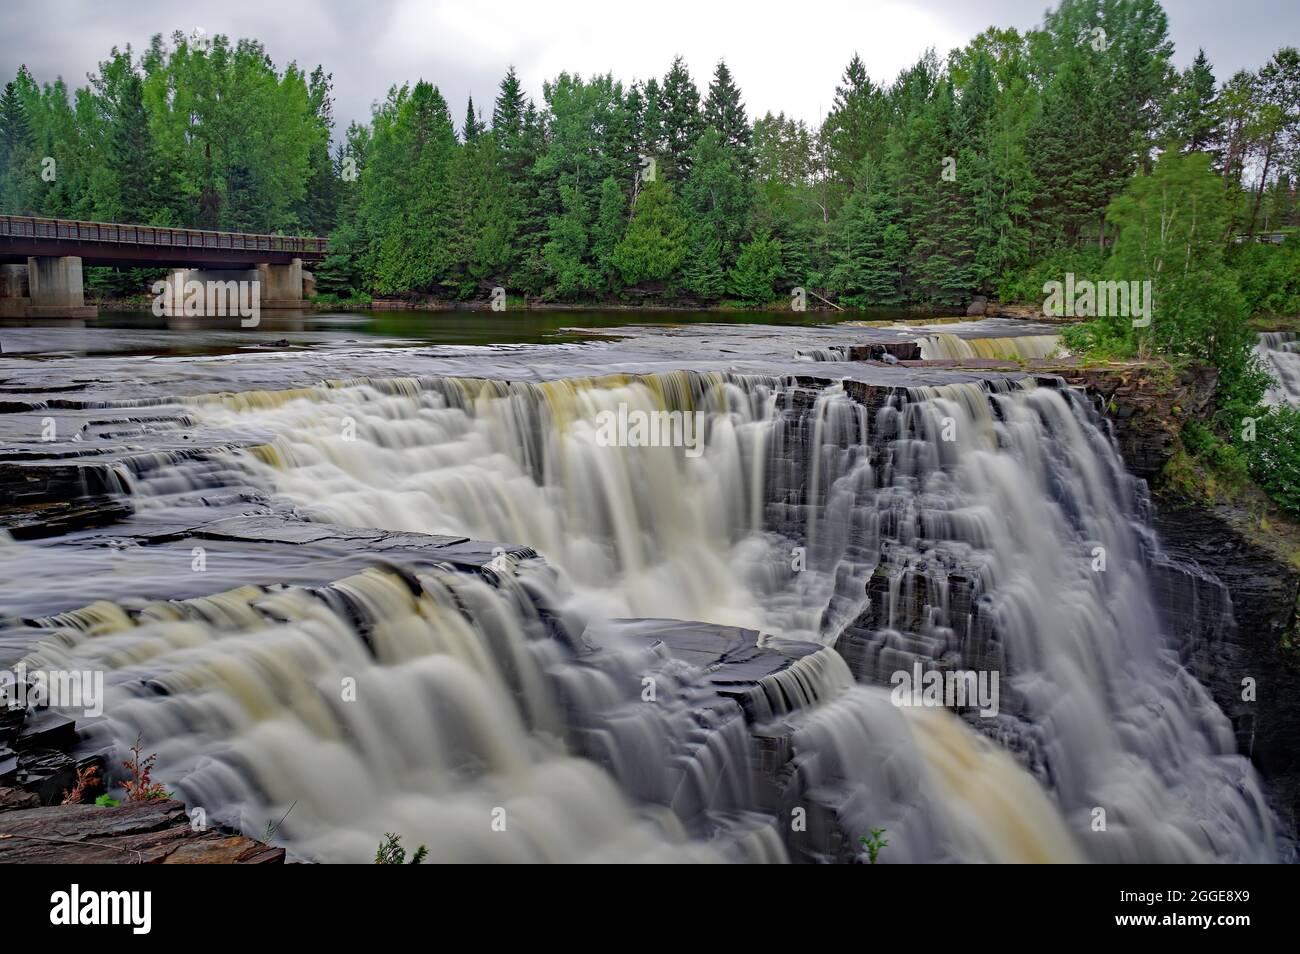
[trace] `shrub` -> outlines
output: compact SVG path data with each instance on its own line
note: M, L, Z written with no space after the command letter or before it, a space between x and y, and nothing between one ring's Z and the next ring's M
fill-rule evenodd
M1269 413L1255 419L1255 440L1243 443L1252 476L1281 507L1294 514L1300 514L1300 409L1291 407L1274 409Z

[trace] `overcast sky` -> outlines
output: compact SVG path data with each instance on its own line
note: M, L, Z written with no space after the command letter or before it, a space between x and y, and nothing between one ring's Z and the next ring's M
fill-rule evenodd
M319 63L333 74L338 124L368 119L370 107L392 84L424 78L441 87L459 124L469 94L487 115L501 75L513 63L529 91L540 100L542 82L563 70L584 74L609 71L625 81L662 75L676 53L684 56L703 92L717 59L726 58L752 114L783 111L814 122L829 109L837 79L854 51L860 52L874 80L890 80L931 45L942 55L990 25L1030 27L1039 22L1048 0L755 0L723 3L718 0L649 0L624 4L613 0L251 0L8 0L0 5L0 81L9 79L24 62L41 83L60 76L77 86L114 45L144 50L152 34L194 30L260 39L278 66L294 60L308 70ZM1239 68L1260 66L1278 45L1300 42L1300 0L1165 0L1180 67L1204 47L1221 81Z

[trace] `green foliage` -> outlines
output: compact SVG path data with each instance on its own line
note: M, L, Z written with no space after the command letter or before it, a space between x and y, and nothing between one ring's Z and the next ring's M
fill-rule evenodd
M1228 262L1235 274L1246 311L1249 315L1278 316L1293 316L1300 313L1300 235L1293 235L1281 244L1246 242L1229 246Z
M570 300L584 295L597 287L598 276L586 263L588 236L589 210L581 193L569 185L562 185L560 189L562 211L551 218L548 241L543 252L554 281L552 297Z
M38 171L35 136L24 99L19 92L20 84L31 79L23 70L16 80L5 84L0 101L0 213L15 214L32 214L32 203L37 193Z
M734 265L752 202L751 190L744 176L748 153L728 143L723 133L710 126L698 139L692 153L691 169L681 190L684 209L694 232L695 245L716 244L720 264L724 269Z
M889 843L883 837L886 831L884 828L873 828L869 836L864 835L860 837L860 841L868 851L870 864L877 864L879 852L883 847L887 847Z
M864 175L847 203L838 221L829 286L854 307L899 305L904 299L901 282L909 243L905 229L898 221L899 214L889 192L878 185L872 190L869 176Z
M1281 506L1293 515L1300 515L1300 408L1283 407L1272 409L1255 420L1255 439L1242 444L1252 477Z
M759 305L770 303L774 296L774 285L782 275L781 241L766 233L761 233L742 246L735 267L728 272L729 288L736 299L749 304Z
M1212 171L1208 154L1165 152L1150 175L1139 175L1111 204L1107 216L1120 230L1106 271L1117 280L1151 282L1151 325L1139 328L1125 315L1099 319L1111 336L1130 341L1141 350L1153 349L1169 356L1206 362L1219 369L1218 403L1221 414L1233 421L1257 406L1268 382L1253 353L1256 338L1246 322L1246 310L1233 273L1225 261L1223 242L1230 214L1220 180Z
M107 807L114 808L120 806L121 802L106 793L100 795L95 799L94 804L101 807Z
M1191 455L1211 467L1217 473L1231 482L1239 482L1249 477L1249 462L1238 447L1220 438L1213 430L1196 421L1189 421L1184 426L1181 433L1184 446Z
M1000 301L1041 305L1047 296L1044 285L1053 281L1063 281L1066 274L1074 274L1077 279L1097 280L1102 278L1106 260L1105 254L1094 245L1058 247L1031 263L1017 269L1009 269L1003 272L996 285L996 293Z
M1110 327L1100 322L1091 321L1064 326L1061 331L1062 344L1070 353L1079 356L1085 363L1098 362L1123 361L1133 358L1136 352L1133 343L1126 338L1114 335Z
M657 102L658 124L662 135L663 174L673 181L683 180L690 170L692 153L704 127L704 119L700 112L700 99L698 90L682 57L677 56L664 78Z
M631 286L649 282L668 282L675 276L686 252L686 224L678 210L671 186L659 179L647 184L637 197L632 218L624 236L614 248L611 258L625 284Z
M378 848L374 862L376 864L391 864L395 865L408 864L421 864L427 858L428 852L426 845L420 845L412 855L409 862L406 859L406 851L401 845L401 836L387 832Z
M736 160L744 175L748 177L752 167L752 132L740 91L724 61L719 61L709 87L708 94L703 105L702 116L704 126L712 130L719 136L721 144Z

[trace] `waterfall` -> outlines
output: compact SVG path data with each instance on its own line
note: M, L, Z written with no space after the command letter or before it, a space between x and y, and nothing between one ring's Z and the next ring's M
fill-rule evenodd
M796 351L796 360L823 362L839 362L849 360L849 348L841 346L833 346L829 347L811 348Z
M370 570L324 586L247 587L203 598L127 607L104 604L41 621L28 666L98 665L110 671L110 706L90 741L121 747L143 734L159 752L159 774L189 802L252 834L284 815L275 837L304 858L364 861L388 830L446 860L823 860L865 857L857 837L878 826L890 832L885 861L1236 861L1274 858L1272 819L1251 766L1235 752L1231 727L1164 634L1147 572L1159 549L1145 522L1146 502L1086 402L1061 389L1004 381L910 388L804 383L762 375L680 372L531 383L452 378L344 380L295 391L213 395L190 402L189 413L243 446L128 477L142 514L184 508L215 485L254 487L308 520L528 545L540 555L479 576L442 568ZM628 633L622 619L680 619L758 631L759 645L808 649L742 699L716 703L706 671ZM917 665L926 672L993 671L1002 677L997 713L899 705L887 686ZM672 446L606 446L597 421L615 411L700 413L705 452L695 458ZM652 705L639 696L648 672L658 690ZM496 808L508 819L505 833L490 828ZM348 678L356 701L339 699Z
M1278 405L1287 404L1300 405L1300 339L1296 332L1268 332L1261 334L1255 350L1263 365L1275 379L1275 386L1270 388L1264 398L1267 403Z
M1045 359L1058 352L1060 347L1060 337L1056 335L1011 336L987 338L964 338L948 333L939 333L919 338L923 359Z

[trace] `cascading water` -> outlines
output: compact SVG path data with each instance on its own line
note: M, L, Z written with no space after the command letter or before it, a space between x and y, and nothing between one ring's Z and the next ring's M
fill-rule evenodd
M939 333L919 338L923 359L1045 359L1060 351L1060 337L1055 335L1010 336L989 338L965 338L949 333Z
M1230 726L1163 637L1146 570L1156 545L1143 523L1144 498L1084 403L1054 389L998 381L906 390L847 383L811 389L774 377L685 373L530 384L458 379L360 380L298 391L232 394L193 402L195 417L262 445L221 455L222 481L234 470L313 520L526 544L543 556L483 579L433 570L407 578L375 571L319 589L250 590L130 611L109 604L41 624L56 632L32 649L28 664L54 666L94 658L122 698L97 736L128 744L141 732L160 742L160 771L187 797L253 833L288 810L279 838L308 858L364 860L384 831L398 830L453 859L689 858L761 861L853 855L855 837L876 826L890 830L889 860L1269 860L1275 853L1271 818L1250 765L1235 754ZM702 673L623 637L600 620L664 616L746 628L824 646L775 675L762 704L700 707ZM884 684L913 667L996 670L1003 678L997 716L895 706ZM618 410L701 412L706 452L694 459L677 447L603 446L596 419ZM195 461L188 469L133 479L142 506L166 509L212 481L213 466ZM778 785L755 768L754 739L785 739L790 759ZM491 840L490 811L521 819L515 840ZM811 806L811 843L788 832L790 811ZM336 703L338 684L354 677L359 708ZM652 707L638 697L647 670L661 690Z
M1300 336L1295 332L1267 332L1261 334L1256 353L1275 380L1275 384L1264 397L1268 403L1280 405L1285 404L1300 406Z

